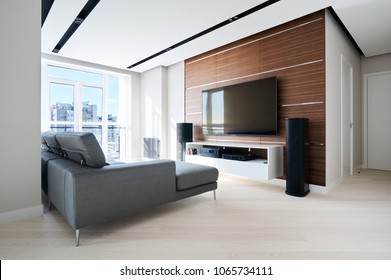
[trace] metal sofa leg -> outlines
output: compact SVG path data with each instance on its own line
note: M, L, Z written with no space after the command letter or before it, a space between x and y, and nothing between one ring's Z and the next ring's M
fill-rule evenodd
M214 200L216 200L216 190L213 190Z
M76 229L76 247L80 246L79 245L80 237L80 233L79 229Z

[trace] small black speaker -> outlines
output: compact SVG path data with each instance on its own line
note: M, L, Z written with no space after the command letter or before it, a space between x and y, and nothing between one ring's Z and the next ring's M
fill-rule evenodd
M193 124L191 123L177 123L177 140L179 143L186 142L192 142L193 140Z
M309 192L309 185L307 181L308 174L306 160L306 155L308 131L308 119L304 118L288 118L286 121L286 194L301 197L306 196Z
M177 123L177 159L183 161L184 159L186 147L186 142L192 142L193 140L193 124L191 123Z

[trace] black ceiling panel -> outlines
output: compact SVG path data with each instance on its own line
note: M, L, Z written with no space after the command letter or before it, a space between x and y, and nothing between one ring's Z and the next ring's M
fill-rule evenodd
M89 0L84 7L77 16L63 36L52 51L52 52L57 53L58 53L65 44L79 27L100 1L101 0Z
M42 27L52 6L54 2L54 0L42 0L41 5L41 27Z

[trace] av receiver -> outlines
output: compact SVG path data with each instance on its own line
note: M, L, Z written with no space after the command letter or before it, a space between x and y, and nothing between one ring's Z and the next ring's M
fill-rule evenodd
M201 148L201 156L217 158L221 158L222 150L221 148Z

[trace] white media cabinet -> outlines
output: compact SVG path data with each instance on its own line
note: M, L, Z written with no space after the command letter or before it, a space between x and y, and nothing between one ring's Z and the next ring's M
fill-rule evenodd
M269 180L283 175L283 145L257 145L247 144L211 142L190 142L186 144L186 153L185 160L186 162L195 163L217 167L221 172L238 175L255 179ZM201 156L201 148L222 148L222 154L252 154L256 156L256 159L245 161L235 160L220 158ZM196 150L196 154L189 154L189 149Z

